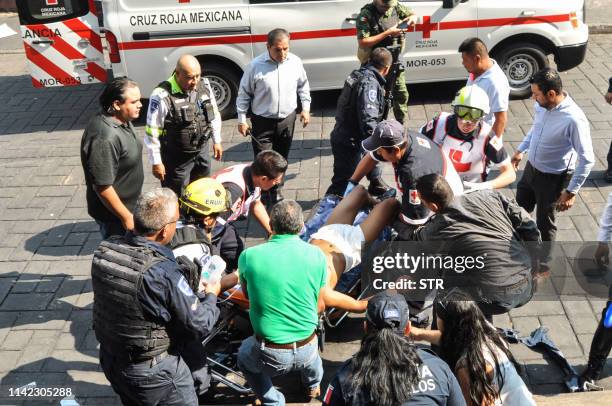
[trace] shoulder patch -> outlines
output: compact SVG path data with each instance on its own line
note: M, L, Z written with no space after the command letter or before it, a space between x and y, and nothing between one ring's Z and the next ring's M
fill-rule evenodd
M500 151L503 147L503 143L502 136L493 136L489 138L489 143L496 151Z
M154 99L150 99L149 106L149 112L152 114L157 112L159 108L159 100L156 98L152 98Z
M370 102L374 102L378 99L377 98L378 93L376 89L370 89L368 92L368 98Z
M415 137L417 141L418 145L419 145L422 147L429 149L431 148L429 142L426 140L420 137Z
M190 297L194 296L194 294L192 290L186 280L184 276L181 276L181 277L178 283L178 287L181 292L187 296Z
M409 192L409 203L413 205L420 205L421 203L421 201L417 190L415 189L410 189Z

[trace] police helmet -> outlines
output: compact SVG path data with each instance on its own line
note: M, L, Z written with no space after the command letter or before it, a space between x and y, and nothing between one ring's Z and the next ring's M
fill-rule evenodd
M207 216L213 214L220 214L230 209L230 198L229 194L220 182L211 178L201 178L189 184L185 189L179 200L182 208Z
M466 120L473 121L481 119L484 115L488 114L490 109L488 96L485 91L476 85L468 85L458 91L451 105L453 108L455 114L459 117Z

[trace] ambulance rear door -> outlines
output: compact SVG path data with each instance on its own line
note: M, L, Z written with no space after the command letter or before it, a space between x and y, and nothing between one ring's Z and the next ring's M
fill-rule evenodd
M291 1L275 0L250 0L250 9L252 25L254 57L266 51L266 34L273 29L281 27L291 32L290 51L302 59L312 90L339 88L352 70L358 68L355 18L366 1L336 0L295 0Z
M407 82L430 82L438 80L459 80L467 78L468 74L462 65L461 54L457 50L463 40L472 37L476 37L478 24L477 0L467 0L463 2L444 1L402 0L401 3L413 10L419 18L418 24L407 32L404 53ZM444 8L445 2L448 8Z
M21 31L28 67L34 87L74 86L84 84L106 82L107 75L98 23L93 0L18 0L17 4Z

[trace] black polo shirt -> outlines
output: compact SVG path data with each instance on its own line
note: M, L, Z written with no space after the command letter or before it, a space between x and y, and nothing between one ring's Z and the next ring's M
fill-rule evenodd
M81 142L81 160L84 172L87 189L86 196L88 207L88 213L96 220L105 222L118 220L114 214L106 208L95 191L93 186L112 186L125 206L132 212L143 185L144 177L142 158L142 142L137 136L131 123L121 124L103 113L98 113L89 122L83 134Z

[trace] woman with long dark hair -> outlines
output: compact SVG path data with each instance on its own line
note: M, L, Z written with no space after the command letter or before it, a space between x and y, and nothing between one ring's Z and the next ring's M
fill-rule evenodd
M515 406L536 405L531 394L517 372L515 359L501 336L493 325L488 322L477 304L464 293L456 291L435 302L434 307L437 318L438 330L425 330L413 328L410 335L416 340L424 340L439 346L441 356L454 370L468 405L498 405Z
M349 405L355 406L360 405L393 406L402 405L447 405L454 406L465 405L458 382L446 364L431 351L417 348L405 334L410 331L408 306L403 296L396 293L383 292L370 300L367 307L365 327L366 335L362 340L360 350L342 366L326 391L323 401L324 405L334 406Z

